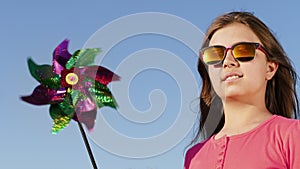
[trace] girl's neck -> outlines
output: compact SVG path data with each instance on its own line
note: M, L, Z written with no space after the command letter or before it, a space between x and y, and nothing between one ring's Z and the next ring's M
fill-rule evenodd
M252 104L248 102L244 102L232 100L227 100L224 102L223 100L223 105L225 118L225 122L223 127L217 136L221 137L224 135L230 136L233 135L244 133L254 128L272 116L272 115L266 108L264 103L254 104Z

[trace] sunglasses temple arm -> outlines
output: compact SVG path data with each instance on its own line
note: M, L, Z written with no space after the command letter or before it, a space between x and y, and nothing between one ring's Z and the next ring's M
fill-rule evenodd
M270 56L269 55L263 46L259 44L257 48L258 49L263 52L266 56Z

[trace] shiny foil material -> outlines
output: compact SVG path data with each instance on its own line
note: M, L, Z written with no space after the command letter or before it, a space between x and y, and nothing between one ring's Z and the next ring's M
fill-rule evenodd
M94 65L94 59L101 50L97 48L91 49L85 49L77 50L73 55L68 52L68 47L69 41L64 39L55 49L53 53L53 58L52 65L37 65L30 57L27 61L30 73L40 84L34 89L31 95L27 96L22 96L21 99L26 102L35 105L50 105L50 110L49 108L50 115L53 120L52 133L55 134L67 127L72 119L82 123L91 131L94 126L97 112L97 108L100 108L104 106L108 106L115 109L117 108L117 104L111 92L107 86L112 81L118 80L121 78L111 71L101 66Z

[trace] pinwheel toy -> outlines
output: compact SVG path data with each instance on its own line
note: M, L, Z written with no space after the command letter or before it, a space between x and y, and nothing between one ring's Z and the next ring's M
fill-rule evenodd
M104 67L93 65L96 55L100 52L100 48L83 49L75 51L73 55L69 54L68 47L69 41L64 39L55 49L53 53L53 58L52 65L37 65L30 57L28 60L28 65L31 75L40 83L29 96L23 96L20 98L24 101L34 105L50 105L49 113L53 120L52 133L56 134L63 129L68 126L71 120L75 120L78 124L92 163L94 168L98 168L96 164L85 133L81 123L85 125L89 131L92 131L94 126L97 112L97 109L106 106L116 109L117 105L113 96L107 85L112 81L121 79L120 77Z

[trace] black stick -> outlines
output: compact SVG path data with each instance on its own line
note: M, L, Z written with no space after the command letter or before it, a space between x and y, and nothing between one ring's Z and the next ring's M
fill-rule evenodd
M93 156L92 150L91 149L86 135L81 123L78 121L78 125L80 129L84 142L90 158L92 164L94 169L97 169L97 165Z

